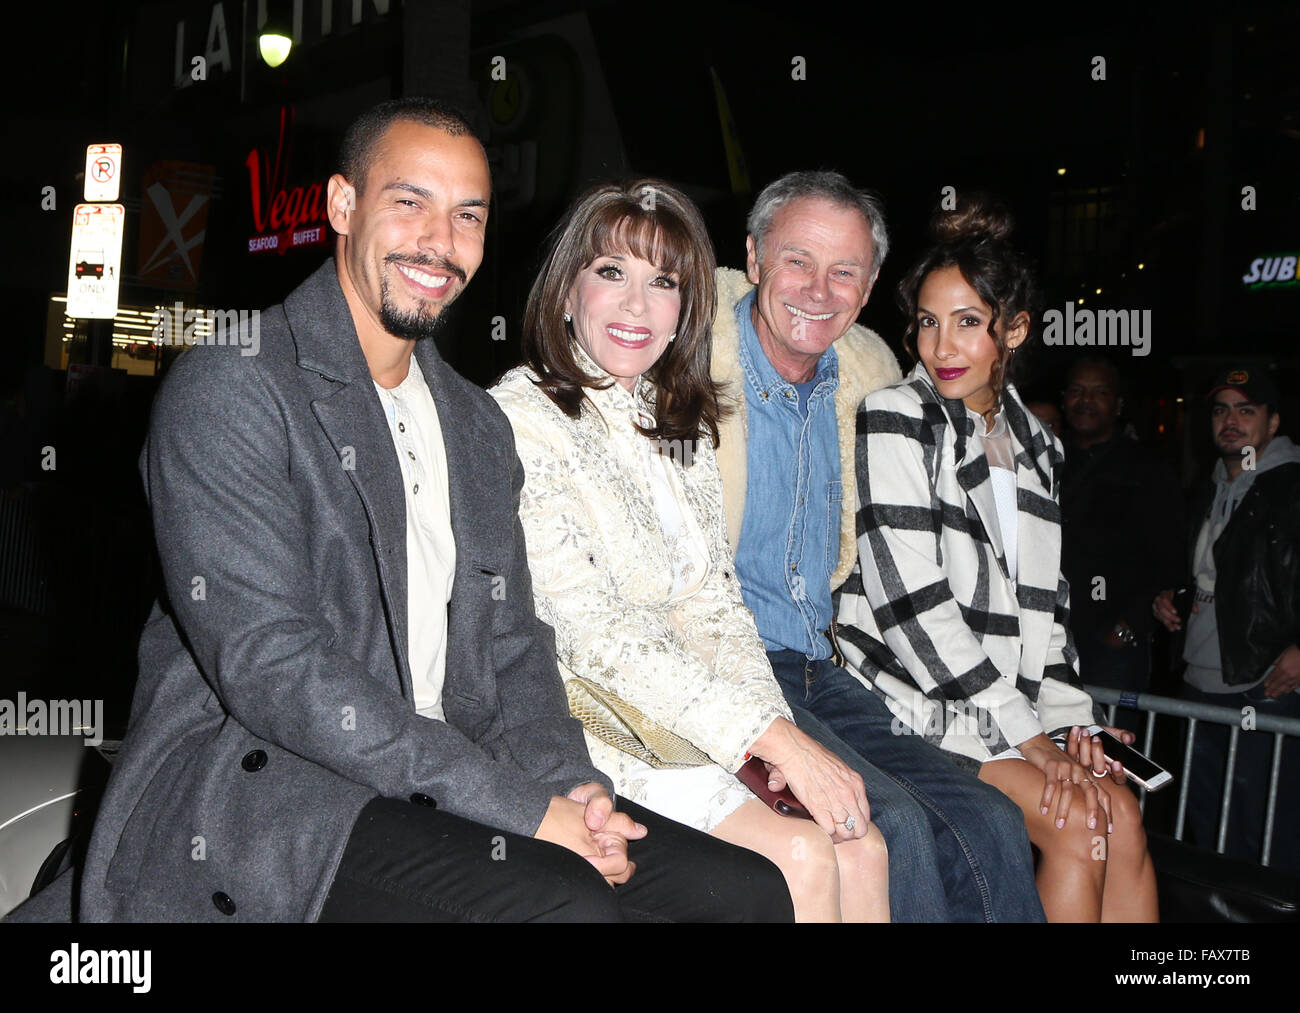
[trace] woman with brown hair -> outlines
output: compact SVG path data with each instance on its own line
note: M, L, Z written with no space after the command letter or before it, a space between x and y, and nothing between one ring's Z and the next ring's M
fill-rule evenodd
M1060 572L1061 537L1058 500L1062 453L1060 441L1026 409L1009 377L1011 364L1032 333L1036 298L1031 269L1007 241L1012 221L1003 209L978 199L933 221L934 242L900 283L900 301L908 320L906 344L917 365L901 382L866 396L857 416L860 580L846 584L837 615L842 648L851 665L885 697L896 716L1020 805L1031 841L1041 852L1036 881L1048 920L1148 921L1157 918L1155 880L1137 805L1118 764L1108 764L1099 740L1083 732L1093 726L1093 702L1079 686L1075 651L1068 634L1069 589ZM1111 731L1131 743L1131 732Z
M715 448L720 407L709 373L710 325L715 310L714 257L700 214L686 196L661 181L597 185L579 198L562 221L528 300L524 323L525 365L508 372L492 392L511 421L526 478L520 505L538 616L554 627L561 674L635 709L696 754L691 766L659 767L589 732L587 738L593 761L613 779L618 795L772 859L787 879L798 920L888 920L888 854L871 818L861 779L849 766L796 728L741 596L727 542ZM751 755L766 762L770 788L788 787L816 823L779 815L734 776Z

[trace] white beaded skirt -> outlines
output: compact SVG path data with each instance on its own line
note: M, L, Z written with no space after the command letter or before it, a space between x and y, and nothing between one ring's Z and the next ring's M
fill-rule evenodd
M715 764L679 769L658 769L583 732L593 763L613 781L617 794L672 820L705 832L710 832L747 801L756 797L734 775Z

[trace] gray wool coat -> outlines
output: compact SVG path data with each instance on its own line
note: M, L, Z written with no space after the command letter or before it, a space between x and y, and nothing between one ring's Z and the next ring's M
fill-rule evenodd
M241 356L239 347L195 347L181 356L159 390L141 461L166 587L145 627L129 728L98 816L83 874L82 920L315 920L321 909L356 815L375 796L405 798L518 834L533 835L551 799L586 781L610 782L591 765L579 722L570 716L554 658L553 630L536 618L518 505L523 478L509 423L488 395L450 370L427 339L415 351L439 413L447 453L456 568L449 612L443 723L416 714L408 661L405 507L397 455L331 258L280 305L262 312L259 355Z

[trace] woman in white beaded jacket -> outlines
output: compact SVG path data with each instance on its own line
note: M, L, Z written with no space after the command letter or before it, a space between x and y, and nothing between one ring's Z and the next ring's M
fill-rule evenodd
M1041 853L1036 882L1049 921L1147 921L1156 919L1156 883L1137 804L1119 764L1108 765L1100 741L1083 733L1093 722L1093 702L1078 684L1076 656L1068 634L1068 586L1060 572L1059 478L1062 455L1060 442L1027 410L1007 376L1012 356L1030 334L1035 298L1031 271L1007 241L1011 221L1005 211L979 199L932 221L935 241L900 283L900 300L909 322L905 344L918 364L904 380L866 396L857 416L859 570L844 586L837 617L842 648L849 663L886 698L903 728L926 737L1022 806L1030 839ZM1133 734L1110 730L1130 743Z
M888 860L883 840L870 818L861 778L850 767L795 727L741 595L726 537L720 479L714 454L720 405L709 375L710 324L715 312L714 257L700 213L684 195L662 181L596 186L578 199L561 224L527 302L523 341L525 365L508 372L491 392L511 421L525 475L520 507L538 616L554 627L561 674L589 680L704 752L701 765L683 769L658 768L588 733L592 761L612 778L618 795L772 859L787 879L798 920L888 920ZM817 822L778 815L733 776L751 754L768 763L770 788L788 787Z

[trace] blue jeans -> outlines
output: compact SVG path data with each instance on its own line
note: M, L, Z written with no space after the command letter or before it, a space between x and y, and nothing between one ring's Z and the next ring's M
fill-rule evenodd
M889 847L891 917L898 922L1045 922L1035 883L1031 849L1020 808L1001 792L963 770L920 736L892 731L893 716L883 701L831 660L812 661L795 651L768 651L768 656L798 727L849 763L864 779L871 815Z

